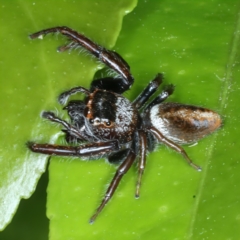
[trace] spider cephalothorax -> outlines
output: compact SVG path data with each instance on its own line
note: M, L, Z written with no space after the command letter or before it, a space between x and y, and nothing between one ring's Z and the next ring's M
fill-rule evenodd
M185 151L177 144L187 144L196 142L217 129L221 126L221 118L216 112L204 108L176 103L163 103L173 92L174 88L173 85L167 85L160 94L147 104L150 97L155 93L162 82L163 77L160 73L152 80L132 103L121 94L130 89L134 81L130 71L130 67L120 55L113 51L108 50L98 45L83 35L74 31L67 27L55 27L35 33L29 36L32 39L51 33L59 32L67 37L72 41L67 45L60 47L59 50L62 51L80 46L97 58L118 74L118 77L109 77L93 80L89 90L82 87L76 87L62 93L58 99L61 104L65 105L64 109L67 110L70 118L70 123L57 117L53 112L43 112L42 117L59 124L63 126L67 141L69 145L65 146L49 144L41 144L28 142L28 147L34 152L52 155L70 156L88 159L97 159L101 157L107 158L110 163L120 164L118 169L106 192L105 196L90 221L92 223L113 195L122 177L129 169L137 158L138 164L138 174L135 197L139 198L141 181L145 166L147 152L153 151L157 143L163 143L181 154L191 166L200 171L202 169L192 162ZM85 95L85 99L68 101L69 96L77 93L81 93ZM74 141L75 145L71 145Z

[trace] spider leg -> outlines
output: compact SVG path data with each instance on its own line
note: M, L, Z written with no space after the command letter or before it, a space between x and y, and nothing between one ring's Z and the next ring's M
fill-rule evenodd
M121 76L122 82L122 87L126 90L124 91L128 90L133 83L134 80L130 72L130 68L126 61L117 53L113 51L108 50L99 45L95 43L85 36L75 31L70 28L64 26L60 27L55 27L47 29L42 30L38 32L31 34L30 39L41 38L45 35L51 33L58 33L58 32L68 37L74 43L69 45L65 45L65 46L59 48L60 51L63 51L72 47L81 46L107 66L112 69L118 74ZM77 45L73 44L76 43Z
M68 102L67 106L66 106L62 109L67 110L69 116L71 120L71 125L81 130L85 123L84 111L86 106L84 102L81 100L73 100L69 102ZM65 138L68 143L78 143L84 141L84 139L77 138L73 136L72 137L70 132L69 134L68 131L64 129L62 131L66 133Z
M65 127L65 130L63 131L67 131L71 136L81 140L90 141L92 141L92 137L94 136L88 136L84 131L80 131L82 130L75 127L75 126L70 124L63 120L55 116L55 114L51 112L43 112L42 115L42 117L48 119L50 121L55 122L59 124L60 124Z
M138 176L136 186L135 198L139 198L140 194L140 190L141 182L145 167L146 163L146 154L147 142L147 138L146 134L142 131L139 131L139 138L140 152L140 156L138 164Z
M86 157L91 159L92 158L102 156L112 151L116 151L119 149L119 145L117 140L112 140L114 141L105 142L93 143L77 146L65 146L50 144L41 144L30 142L27 143L28 148L32 151L35 152L50 155L65 156Z
M86 106L84 102L81 100L71 100L73 101L69 101L67 105L62 109L67 110L68 114L70 117L74 126L78 126L79 127L85 124L84 115L84 111Z
M108 158L108 162L111 164L121 164L126 158L129 152L129 149L124 149L122 150L121 150L115 153L109 155Z
M149 129L159 141L176 151L182 155L188 163L191 166L198 171L200 171L202 170L201 167L192 162L192 161L187 154L184 149L170 140L165 137L164 136L162 133L155 128L153 127L152 127Z
M142 107L148 100L156 91L162 82L163 80L163 74L159 73L160 74L157 74L155 78L149 84L138 96L133 102L133 105L138 109Z
M59 95L58 100L60 104L64 105L67 101L70 96L80 92L80 93L84 93L85 95L89 95L90 93L91 92L83 87L75 87L71 89L64 92Z
M94 215L91 217L89 222L92 223L94 222L97 217L109 200L110 200L119 184L120 181L124 175L129 169L133 163L136 157L136 155L133 151L129 149L129 152L126 159L125 160L118 168L116 173L110 184L100 205L97 209Z
M145 111L150 109L155 105L160 103L164 101L173 93L174 89L174 85L170 84L168 85L166 85L166 86L162 92L151 102L146 106Z
M125 85L122 84L123 80L121 79L123 78L108 77L104 78L98 79L93 80L91 84L90 91L92 92L96 89L101 89L109 91L112 91L116 93L121 94L127 90Z
M78 45L78 44L74 42L71 42L67 44L59 47L58 48L57 50L60 52L65 52L63 51L71 50L77 47Z

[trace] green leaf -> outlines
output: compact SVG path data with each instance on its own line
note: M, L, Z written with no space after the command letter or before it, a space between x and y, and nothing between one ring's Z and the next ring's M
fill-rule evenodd
M2 78L1 85L1 141L0 174L1 178L0 187L1 192L0 197L0 230L11 220L21 198L28 198L33 192L39 178L46 168L47 157L31 153L24 144L28 141L45 142L55 142L59 135L59 128L55 128L41 119L39 114L46 109L61 111L61 106L57 106L56 98L60 92L72 86L81 84L87 87L97 69L102 67L89 57L78 54L56 54L56 47L67 41L60 36L50 37L43 40L32 41L28 38L29 34L44 28L59 25L66 25L78 30L109 48L113 47L122 25L122 17L134 8L136 4L135 0L130 1L124 0L119 1L115 4L109 1L52 1L35 2L23 1L2 1L1 8L1 42L2 52L0 61Z
M208 107L217 111L223 116L224 124L221 130L201 141L194 147L184 147L189 155L195 162L203 167L203 172L199 173L190 168L179 155L161 146L157 152L149 155L147 167L144 176L140 199L134 199L136 176L136 168L132 168L124 178L113 198L100 215L92 227L88 224L88 220L100 203L106 187L115 171L115 167L106 165L104 161L79 163L73 160L66 167L65 162L54 159L51 163L51 180L48 190L50 195L48 215L51 219L52 239L63 239L70 236L74 239L82 238L99 239L135 239L139 238L148 239L177 239L200 239L214 236L218 239L238 236L239 230L235 229L238 224L238 213L234 215L235 208L239 200L239 196L231 194L231 189L226 187L226 179L231 175L235 176L233 181L236 193L238 185L237 145L230 160L225 141L231 142L231 137L225 139L229 127L227 119L230 115L228 92L229 87L234 85L234 89L238 89L237 81L230 78L226 64L233 65L229 61L230 57L236 62L236 46L233 50L232 42L233 34L237 27L235 21L237 14L235 5L217 1L200 3L192 2L145 2L141 1L132 13L124 18L123 27L115 49L125 58L130 65L135 79L135 83L131 90L126 95L130 100L134 98L158 72L165 72L165 84L172 83L176 86L175 94L168 100ZM228 209L223 208L227 202ZM226 224L231 220L231 225ZM220 222L222 227L217 227ZM232 52L229 58L229 51Z
M128 235L127 239L182 239L238 239L240 234L239 225L240 198L239 194L240 174L238 130L239 113L238 106L239 78L240 70L239 66L240 46L239 38L240 34L239 1L200 1L159 1L145 2L141 1L131 15L124 18L123 28L115 49L123 55L130 65L136 81L129 98L133 99L136 95L135 90L140 91L157 72L165 72L165 84L171 83L176 85L175 91L169 100L184 103L198 105L216 110L222 115L224 121L223 126L218 132L201 141L194 147L184 147L191 158L204 169L201 173L196 172L187 166L180 156L161 146L157 152L148 156L148 162L142 185L141 198L133 201L131 206L128 205L128 213L122 211L124 202L130 202L134 191L131 180L133 173L125 177L125 181L129 183L120 187L118 191L124 192L126 198L120 200L116 197L106 208L101 217L102 219L110 207L118 209L118 205L122 204L119 212L115 212L116 218L123 220L128 217L127 221L131 222L131 226L125 224L125 231ZM124 227L120 228L121 224L118 220L118 235L123 236Z
M93 225L88 225L88 220L100 202L105 190L115 171L115 166L107 165L103 160L86 162L60 158L51 159L50 170L50 181L48 189L48 216L51 220L50 227L50 239L139 239L237 239L240 234L239 226L240 216L240 195L238 123L240 116L238 108L238 98L240 70L239 65L239 37L240 33L239 4L237 0L228 1L215 0L211 1L140 1L136 9L124 18L122 31L114 49L124 57L131 67L136 82L126 96L132 101L157 72L165 72L165 84L171 83L177 86L169 101L198 105L216 110L223 116L224 124L220 130L192 147L183 146L193 161L203 167L203 171L199 173L190 168L178 154L161 145L155 153L149 154L146 170L144 174L140 200L134 199L136 176L136 167L127 173L114 196ZM29 185L36 180L26 170L27 166L31 169L44 161L43 157L36 154L25 157L26 151L23 145L27 139L43 142L58 136L59 128L55 127L39 118L39 111L55 109L57 105L55 99L60 92L76 85L88 87L95 70L88 70L92 66L96 68L95 61L73 52L69 55L65 53L56 54L54 48L63 42L62 38L48 37L42 41L30 42L24 36L16 41L8 27L12 25L21 37L23 30L27 33L50 26L67 25L83 33L107 47L112 47L115 40L109 43L113 36L111 30L102 33L101 21L85 15L93 10L77 14L75 5L55 7L57 14L45 7L46 13L39 11L33 12L33 7L25 4L15 5L9 4L16 17L9 20L2 33L1 45L6 53L1 65L5 79L0 101L5 105L2 120L4 145L2 161L21 175L28 176ZM7 179L2 183L16 183L12 169L9 175L1 172L1 179ZM24 19L31 14L31 26L15 19ZM109 11L100 4L96 9L100 13L99 6L103 7L102 13L108 12L105 16L110 24ZM85 17L92 24L84 24L76 19ZM27 160L25 165L17 164L19 158ZM72 14L64 14L65 10L72 6ZM25 61L16 61L16 54ZM9 154L10 145L16 148ZM8 68L2 67L3 63L7 63ZM26 90L24 94L20 93L21 88ZM12 180L5 177L13 175ZM26 86L32 89L27 91Z

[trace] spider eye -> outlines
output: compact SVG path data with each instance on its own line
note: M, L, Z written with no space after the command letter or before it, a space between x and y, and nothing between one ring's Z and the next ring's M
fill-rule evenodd
M99 124L100 123L100 119L98 118L97 117L94 121L94 123Z
M111 121L107 120L106 122L105 120L105 125L109 127L110 125L111 127Z
M100 119L96 117L97 118L93 118L89 119L89 121L91 124L98 125L102 122L101 121Z

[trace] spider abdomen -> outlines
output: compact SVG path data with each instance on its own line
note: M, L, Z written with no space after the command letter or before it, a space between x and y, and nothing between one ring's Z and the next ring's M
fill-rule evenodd
M176 143L183 144L187 144L191 143L196 142L207 135L211 133L220 127L222 122L221 121L220 115L213 111L205 108L195 106L176 103L162 103L152 107L149 114L151 124L170 140Z

